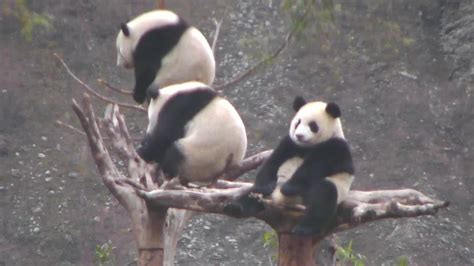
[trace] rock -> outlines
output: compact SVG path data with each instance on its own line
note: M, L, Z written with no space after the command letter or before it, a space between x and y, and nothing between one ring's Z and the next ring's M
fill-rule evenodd
M78 173L73 171L74 172L69 172L68 175L68 177L72 178L76 178L80 175Z

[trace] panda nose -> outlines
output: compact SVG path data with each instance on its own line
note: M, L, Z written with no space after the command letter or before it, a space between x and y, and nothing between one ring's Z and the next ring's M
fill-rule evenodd
M300 134L297 134L295 135L298 141L300 141L304 140L304 135Z

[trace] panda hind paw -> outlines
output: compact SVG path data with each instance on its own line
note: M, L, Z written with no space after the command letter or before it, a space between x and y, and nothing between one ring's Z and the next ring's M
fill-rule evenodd
M147 89L146 94L148 99L155 99L159 96L160 92L159 94L159 89L157 88L151 88L151 87Z
M295 185L287 183L283 184L280 190L283 195L288 196L292 196L301 195L303 190L304 189L300 186Z

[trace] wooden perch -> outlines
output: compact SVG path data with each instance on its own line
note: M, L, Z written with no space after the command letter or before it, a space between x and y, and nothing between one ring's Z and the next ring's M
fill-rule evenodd
M124 175L113 161L104 141L88 95L85 95L81 105L73 101L73 108L77 115L87 136L92 154L104 184L130 214L133 229L139 252L139 265L172 265L177 241L190 213L183 210L222 214L225 204L234 200L250 190L250 183L219 180L212 188L186 188L172 181L166 183L156 166L145 163L137 154L127 129L124 117L116 104L108 107L101 127L106 133L111 141L114 152L127 166L128 176ZM341 204L334 224L328 234L349 229L362 224L382 219L391 218L413 217L423 215L434 215L439 209L447 207L449 203L432 199L415 190L409 189L400 190L351 191L347 200ZM279 265L314 265L314 247L322 238L293 236L289 232L304 211L304 206L282 206L267 200L261 200L267 207L255 217L268 223L277 231L279 238ZM270 155L272 151L265 151L244 160L241 165L228 170L224 175L233 180L244 173L256 168Z

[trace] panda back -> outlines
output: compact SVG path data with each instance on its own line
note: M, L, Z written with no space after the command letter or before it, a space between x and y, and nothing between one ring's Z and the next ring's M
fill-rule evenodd
M234 107L226 100L217 96L202 109L185 125L184 132L184 136L175 142L176 146L182 154L184 159L180 166L180 176L185 176L188 180L202 184L210 182L219 175L222 174L228 163L235 165L239 164L245 155L247 145L247 141L245 128L241 119Z
M162 58L161 67L157 74L157 78L155 80L160 82L159 86L162 87L188 81L198 81L210 86L213 82L215 77L215 61L213 53L207 40L200 31L193 27L189 27L182 35L176 45Z

